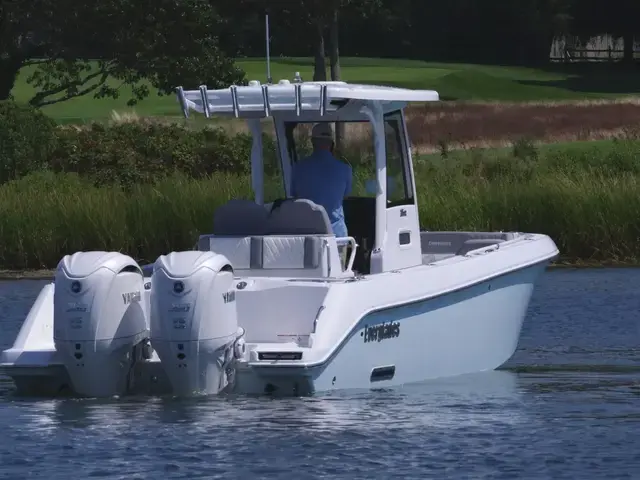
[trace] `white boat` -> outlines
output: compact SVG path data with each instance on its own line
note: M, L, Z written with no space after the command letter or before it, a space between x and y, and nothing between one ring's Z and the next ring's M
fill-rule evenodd
M5 350L0 359L0 371L13 378L19 393L53 395L66 390L78 396L103 397L130 393L187 395L224 393L302 395L337 389L378 388L496 369L514 354L534 285L548 264L559 254L554 241L544 234L513 232L420 231L415 179L404 113L407 103L439 101L438 92L336 82L282 81L264 86L258 82L217 90L177 90L184 114L194 111L208 116L219 115L246 118L253 135L251 171L255 201L233 199L213 212L213 233L200 236L197 250L174 252L159 257L153 265L141 266L132 258L119 252L78 252L61 259L53 282L44 286L26 318L12 348ZM369 122L374 131L373 190L369 196L351 197L344 201L349 238L335 238L325 209L309 200L291 198L291 168L298 157L293 132L301 123L336 122ZM284 187L283 201L264 205L262 120L268 117L274 122ZM337 246L350 245L348 260L342 263ZM392 198L388 188L395 173L401 181Z

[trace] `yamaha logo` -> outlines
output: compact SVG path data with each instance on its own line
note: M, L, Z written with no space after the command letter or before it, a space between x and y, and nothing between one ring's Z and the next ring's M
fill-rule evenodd
M175 293L182 293L184 290L184 286L183 282L179 281L176 281L174 284L173 288Z
M139 302L141 299L141 295L140 291L136 291L132 292L127 292L122 294L124 305L127 305L133 302Z
M82 287L81 283L78 281L73 281L71 284L71 291L74 293L78 293L81 291Z

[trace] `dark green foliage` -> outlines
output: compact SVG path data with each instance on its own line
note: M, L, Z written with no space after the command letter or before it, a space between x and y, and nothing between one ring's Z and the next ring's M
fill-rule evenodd
M219 129L189 130L177 125L124 123L113 126L94 124L79 131L73 128L61 129L59 146L50 161L51 168L58 172L73 172L93 179L96 185L117 184L129 188L134 184L151 183L175 172L181 172L193 178L201 178L216 172L248 173L251 147L251 138L247 135L239 135L232 138Z
M264 12L270 12L272 55L310 56L317 42L315 25L335 8L339 10L340 54L344 56L397 57L435 61L530 65L547 64L553 36L561 34L588 36L608 33L624 39L625 60L634 61L633 41L640 33L640 3L636 0L518 0L451 0L444 2L401 0L240 0L233 2L214 2L210 0L158 0L148 3L125 0L101 0L86 3L73 0L3 0L0 4L0 99L8 99L21 67L37 65L27 79L36 90L29 102L41 106L88 94L103 97L117 98L128 90L127 96L132 104L154 91L164 95L180 84L196 86L203 83L213 87L244 82L244 74L234 66L233 59L238 56L263 56L265 51Z
M56 146L56 126L53 120L31 107L18 105L9 101L0 101L0 184L6 181L46 167L49 159Z
M249 167L251 140L247 134L229 136L221 129L189 129L180 125L143 122L108 125L95 124L86 128L58 127L34 110L7 102L0 104L0 171L5 175L0 190L0 269L52 268L64 254L78 250L121 250L146 263L167 251L192 248L198 234L210 231L214 207L232 198L251 198ZM619 140L538 147L525 137L509 148L452 150L443 142L441 154L415 156L415 170L422 227L430 230L475 229L531 231L549 234L558 243L563 259L601 261L639 261L640 212L640 141L631 135ZM354 167L354 195L362 194L371 169L366 169L367 151L357 142L345 145L344 156ZM268 202L283 196L282 181L277 174L274 140L265 134L266 174L265 196Z
M640 34L637 18L640 13L640 3L636 0L530 0L450 0L446 2L407 0L340 0L340 54L345 56L396 57L434 61L534 65L547 63L553 36L562 34L579 35L597 35L609 33L627 39ZM247 56L262 56L264 52L264 12L269 9L272 28L272 53L290 56L310 56L313 51L314 33L310 26L313 19L326 14L334 2L327 0L299 0L295 2L283 0L239 0L225 5L223 13L237 28L236 35L228 37L228 48Z
M623 140L531 148L524 157L514 157L514 149L450 151L447 159L435 155L417 158L415 167L421 228L433 230L510 230L547 233L557 242L564 260L602 262L638 262L640 258L640 222L637 215L640 210L640 141ZM142 262L151 262L168 251L192 248L199 234L210 232L214 208L232 198L252 198L249 175L219 172L197 180L179 173L161 178L152 184L136 184L125 190L115 185L96 186L92 180L78 174L37 172L0 186L0 269L53 268L63 255L79 250L122 250ZM282 196L282 182L275 176L266 176L266 197L268 201ZM365 177L354 171L354 194L363 194Z
M155 0L151 2L140 2L132 0L100 0L92 2L79 2L75 0L3 0L0 4L0 99L7 99L20 69L25 66L38 65L27 81L37 89L30 101L32 105L41 106L88 94L103 97L117 98L129 88L130 105L149 95L152 89L166 95L182 82L195 85L205 83L213 87L242 82L245 75L234 65L233 58L221 50L217 35L226 22L208 0Z
M445 2L435 2L408 0L343 0L338 2L340 6L340 54L346 56L395 57L447 61L461 61L478 63L538 64L547 62L553 35L571 26L568 15L572 0L521 0L516 2L501 0L452 0ZM272 27L272 46L274 54L283 54L289 56L307 56L311 54L315 38L310 27L310 20L326 14L333 3L327 0L308 0L292 2L267 0L240 0L224 8L224 12L240 29L239 34L232 40L233 48L248 56L262 56L264 51L263 13L268 6Z
M0 184L43 169L58 172L76 173L91 180L96 186L115 185L128 189L137 184L152 183L177 172L196 179L222 172L245 175L250 170L251 136L247 134L228 135L222 128L191 129L172 123L137 122L108 125L95 123L85 127L58 127L48 118L36 110L9 102L0 102ZM268 175L278 169L275 159L275 145L272 138L265 135L263 141L265 153L265 170Z

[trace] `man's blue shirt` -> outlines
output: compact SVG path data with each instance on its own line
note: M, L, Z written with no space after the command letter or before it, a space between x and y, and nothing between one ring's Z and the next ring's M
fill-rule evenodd
M293 168L293 195L300 198L306 198L324 207L332 224L334 234L338 237L347 236L347 231L342 204L344 197L350 194L352 186L352 170L349 165L337 159L327 150L317 150L308 157L296 163Z

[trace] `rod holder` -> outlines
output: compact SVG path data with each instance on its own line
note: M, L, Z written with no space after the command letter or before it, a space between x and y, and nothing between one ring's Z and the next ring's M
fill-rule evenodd
M206 85L201 85L199 88L202 100L203 108L204 113L206 118L210 118L211 116L210 106L209 102L207 89Z
M268 89L268 85L264 85L263 84L262 89L264 107L263 111L266 118L270 116L270 106Z
M176 88L176 92L184 117L188 119L189 117L189 109L187 105L185 96L184 91L182 86L180 86Z
M320 116L324 116L326 112L326 102L327 86L328 85L324 84L320 86L320 99L319 104Z
M238 100L237 87L236 85L232 85L230 88L231 95L232 99L232 104L234 116L237 118L239 117L239 104Z
M301 115L302 105L302 100L301 85L299 84L295 84L294 89L295 87L295 106L296 116L300 116Z

